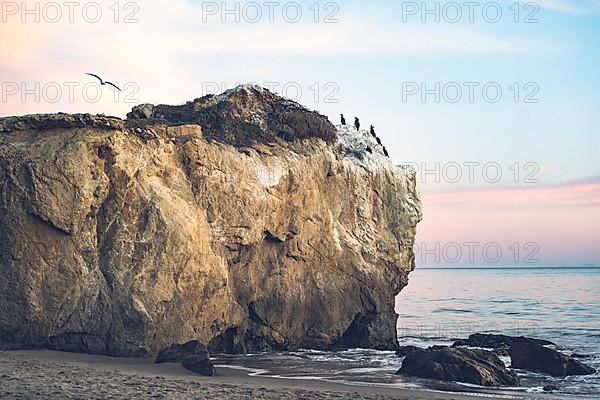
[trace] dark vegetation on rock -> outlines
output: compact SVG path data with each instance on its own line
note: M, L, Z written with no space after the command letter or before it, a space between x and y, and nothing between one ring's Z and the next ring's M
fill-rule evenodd
M113 130L114 129L123 129L125 123L121 119L114 117L108 117L100 115L82 114L72 114L58 113L56 114L36 114L14 117L8 117L0 118L0 133L7 133L28 130L42 130L61 129L82 128L87 127L92 128Z
M316 112L308 110L296 102L279 97L266 89L254 86L242 86L218 96L208 95L180 106L162 105L153 106L148 104L137 106L128 115L127 125L131 127L146 126L152 124L176 125L193 123L201 125L206 138L223 142L236 146L248 146L254 143L270 143L278 138L288 141L311 138L319 138L331 143L336 139L335 128L326 117Z

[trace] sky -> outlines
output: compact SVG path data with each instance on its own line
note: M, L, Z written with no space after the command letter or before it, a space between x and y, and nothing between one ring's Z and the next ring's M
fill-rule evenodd
M364 127L373 124L395 163L413 166L422 192L424 218L419 226L416 245L418 266L447 265L600 265L600 73L600 0L546 0L517 3L513 1L476 2L470 7L464 2L341 1L223 2L173 0L109 1L90 2L2 1L0 5L0 97L0 116L55 112L88 112L124 116L136 103L177 104L247 82L266 86L338 121L340 112L350 121L358 115ZM121 86L123 93L98 84L83 72L92 72Z

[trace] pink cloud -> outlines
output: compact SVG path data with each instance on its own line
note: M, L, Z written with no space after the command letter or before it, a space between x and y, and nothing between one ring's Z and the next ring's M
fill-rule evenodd
M600 176L587 179L556 185L532 185L525 187L501 187L489 189L464 189L452 191L434 192L426 192L422 193L423 202L429 207L454 207L461 206L510 209L519 208L526 208L587 207L600 207Z
M503 264L521 264L528 251L528 244L534 243L537 249L535 255L539 265L579 264L600 262L600 197L600 176L557 185L510 188L477 189L422 193L424 220L418 227L417 243L432 249L437 243L443 248L445 244L474 242L481 243L498 243L504 251ZM515 261L513 250L516 244L521 249L519 261ZM417 264L424 265L423 260L419 259ZM427 264L436 264L427 259Z

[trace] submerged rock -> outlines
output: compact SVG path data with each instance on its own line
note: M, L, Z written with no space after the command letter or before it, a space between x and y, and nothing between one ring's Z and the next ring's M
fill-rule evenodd
M587 365L572 357L563 354L553 349L545 347L537 343L525 338L520 338L513 343L510 349L511 363L512 368L522 369L545 373L553 376L562 377L573 375L587 375L595 373L595 369Z
M154 363L180 363L187 369L205 376L215 376L215 369L213 364L210 360L208 351L205 345L197 341L191 341L184 344L175 344L165 349L160 351Z
M143 107L130 122L104 117L54 115L0 119L0 348L42 347L115 356L150 356L169 345L196 339L207 344L212 352L241 352L277 349L359 347L393 350L397 349L395 299L414 267L413 246L416 226L421 218L421 207L414 173L395 166L379 152L367 153L352 136L369 137L368 132L347 132L336 128L320 115L257 87L242 87L222 95L204 98L181 107ZM365 152L361 161L351 154Z
M552 385L547 385L543 387L543 391L547 392L551 392L560 390L560 387L556 385L554 385L550 384Z
M519 384L519 379L514 373L508 370L500 359L494 353L484 350L442 346L435 346L427 349L421 349L410 353L406 356L400 369L396 374L448 381L453 381L470 383L482 386L515 386Z
M574 358L583 359L589 358L593 357L589 354L572 353L570 356Z

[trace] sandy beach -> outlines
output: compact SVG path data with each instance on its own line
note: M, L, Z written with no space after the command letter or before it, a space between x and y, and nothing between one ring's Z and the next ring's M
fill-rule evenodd
M352 386L313 380L291 380L263 377L252 377L241 371L229 368L217 368L218 377L202 377L185 370L178 364L154 364L150 359L117 358L40 350L36 351L10 351L0 352L0 399L214 399L402 399L455 400L484 398L489 399L493 397L406 390L394 388Z

